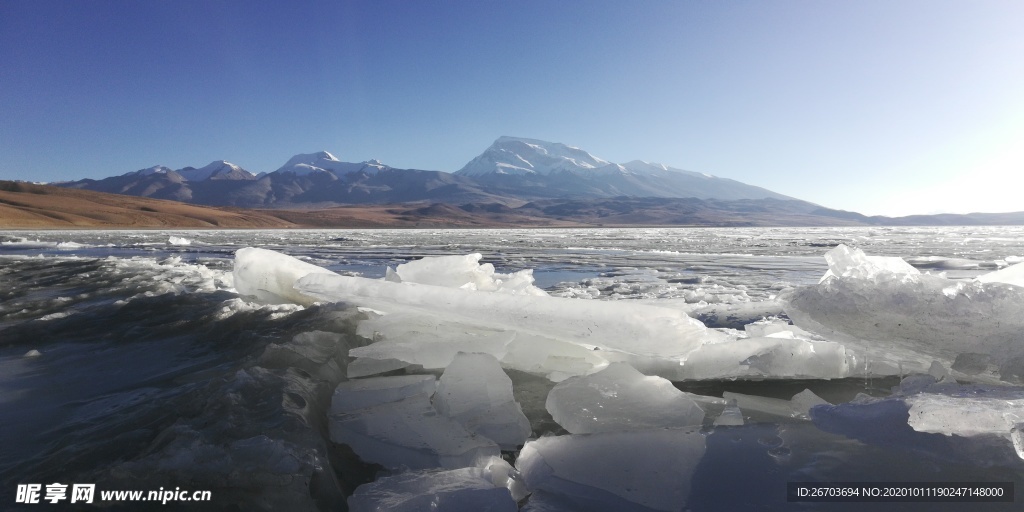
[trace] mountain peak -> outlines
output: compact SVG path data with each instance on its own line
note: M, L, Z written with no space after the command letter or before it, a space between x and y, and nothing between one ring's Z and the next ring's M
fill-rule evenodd
M232 163L222 160L216 160L199 169L188 167L175 171L189 181L203 181L209 179L221 180L222 179L251 179L255 176L250 172Z
M566 171L586 171L606 166L610 163L576 147L534 139L508 136L501 136L482 154L455 173L466 176L478 176L494 174L502 174L525 175L530 174L547 175L553 172Z
M132 175L145 176L155 174L166 174L173 171L171 169L162 165L156 165L151 167L127 173L127 175Z
M306 175L317 172L329 172L330 167L339 161L334 155L326 151L304 154L298 154L289 159L282 167L273 172L279 173L286 172L294 173L297 175Z

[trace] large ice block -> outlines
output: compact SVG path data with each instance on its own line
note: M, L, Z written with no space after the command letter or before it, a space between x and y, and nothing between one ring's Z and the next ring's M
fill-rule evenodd
M473 435L455 421L437 413L426 393L418 393L396 401L348 411L339 406L340 412L329 415L329 428L332 441L349 445L361 459L393 469L403 468L420 469L436 467L455 468L473 466L480 460L499 455L500 450L492 440ZM419 384L402 381L396 383L400 394L416 388ZM384 393L378 387L376 394Z
M680 511L685 509L690 492L692 476L705 452L705 437L696 429L671 429L543 437L526 443L516 463L529 489L558 495L583 510L600 511Z
M647 377L626 363L614 363L595 374L569 378L556 385L548 394L546 407L556 422L571 433L577 434L678 427L701 425L705 414L695 401L674 387L671 382L660 377Z
M234 286L240 295L254 296L261 301L271 303L281 303L292 302L304 305L310 305L317 300L296 290L293 286L298 279L309 274L318 274L337 275L327 269L304 262L296 258L270 250L249 247L238 250L235 255L233 272Z
M964 352L976 359L985 355L1002 362L1001 377L1010 383L1020 379L1015 365L1024 355L1024 344L1019 342L1024 331L1024 316L1019 313L1024 300L1024 287L993 281L958 281L910 270L890 259L883 264L859 251L840 246L828 253L831 271L818 285L797 288L783 295L787 313L796 325L831 340L841 342L855 354L869 372L871 363L890 371L897 366L897 372L926 371L935 359L948 368Z
M330 414L339 414L350 413L363 408L376 406L397 401L420 394L431 396L436 390L436 378L431 375L407 375L405 376L381 377L351 380L340 383L336 388L332 397Z
M978 276L976 280L983 283L1001 283L1024 287L1024 262L1014 264L1002 269Z
M508 345L515 337L515 331L496 329L462 323L447 321L442 317L405 312L398 312L382 315L375 315L358 325L357 334L376 341L372 344L351 350L349 356L379 360L395 359L411 364L417 364L429 369L447 368L458 352L477 352L490 354L500 359L506 354Z
M767 337L730 339L704 345L687 355L680 371L680 378L689 380L760 378L780 379L789 378L812 378L825 379L842 378L850 376L853 359L843 345L834 342L814 341L776 335Z
M320 273L307 275L296 282L296 288L303 294L327 301L344 301L386 312L414 310L419 313L436 316L449 321L532 334L577 344L589 348L599 348L668 358L681 357L700 345L706 334L705 326L680 311L648 305L618 302L588 301L548 297L475 292L466 290L419 284L399 283Z
M488 354L476 353L459 353L441 375L433 401L436 408L441 414L458 422L471 432L495 441L503 450L517 450L531 434L530 422L523 413L521 407L514 399L511 380L502 369L497 359Z
M401 282L416 283L471 290L539 296L546 296L547 293L533 285L532 269L523 270L512 274L504 274L496 273L493 265L489 263L479 264L482 254L475 253L466 255L428 257L398 265L394 272Z

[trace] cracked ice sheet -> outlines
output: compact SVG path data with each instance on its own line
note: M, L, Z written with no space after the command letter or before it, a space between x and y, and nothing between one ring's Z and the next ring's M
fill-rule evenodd
M473 353L460 353L445 370L438 382L432 402L439 413L458 422L470 432L494 441L504 450L514 450L523 445L531 432L530 424L513 395L512 381L501 368L498 360L489 354Z
M386 345L365 347L351 355L359 357L355 366L361 376L401 366L401 362L432 368L445 367L456 352L465 350L492 353L509 367L544 374L554 381L599 370L608 364L607 352L653 361L652 366L676 367L683 355L707 341L722 337L681 311L635 303L584 301L531 295L528 272L502 276L513 282L509 293L484 293L468 289L483 286L475 280L454 288L395 281L402 278L394 271L387 281L339 276L286 255L263 249L247 248L236 252L235 274L239 291L266 300L290 300L306 304L319 300L348 302L386 314L363 329L379 332ZM481 267L472 255L455 258L460 268ZM455 286L465 279L455 272L444 279L444 284ZM503 358L501 345L510 336L514 337ZM422 346L432 338L443 343L432 347ZM439 264L429 259L417 265L429 267ZM408 315L388 320L386 313ZM431 326L446 332L429 333ZM605 350L600 356L592 350L597 347ZM484 276L497 282L496 274Z
M491 440L470 434L458 422L437 413L430 400L430 395L434 390L433 376L399 376L350 381L339 385L332 401L332 411L328 418L331 441L349 445L363 461L376 463L392 469L405 468L418 469L438 467L453 468L472 466L478 461L500 453L497 445Z
M427 285L390 282L320 273L307 275L296 282L295 287L304 295L327 301L348 302L386 312L412 309L457 323L507 330L554 339L590 349L595 348L669 359L683 357L710 336L703 324L680 311L646 305L615 302L587 301L549 297L485 293Z
M570 378L556 385L548 394L546 405L554 420L572 434L625 431L692 426L701 426L705 413L689 394L679 391L666 379L644 375L625 363L615 363L602 370L590 375Z
M982 354L1004 363L1003 380L1012 381L1018 378L1015 369L1024 357L1024 346L1018 341L1024 329L1024 316L1019 313L1024 301L1024 288L998 281L1012 281L1018 270L1004 269L1005 274L980 278L974 281L957 281L934 275L922 274L897 258L880 258L865 255L862 251L840 246L825 255L831 267L818 285L797 288L786 293L784 299L786 312L796 325L831 340L844 343L866 366L857 370L866 373L895 373L927 370L934 359L944 361L948 367L961 353Z

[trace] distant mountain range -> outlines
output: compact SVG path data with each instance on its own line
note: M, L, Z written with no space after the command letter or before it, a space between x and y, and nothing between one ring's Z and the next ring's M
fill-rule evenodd
M17 182L0 182L0 227L202 227L400 227L627 226L632 225L735 226L1024 225L1024 212L996 214L926 215L892 218L835 210L737 181L637 160L617 165L578 148L528 138L502 137L455 173L390 167L376 160L355 163L343 162L327 151L296 155L275 171L256 174L221 159L205 166L178 169L156 166L98 180L88 179L43 186Z
M512 207L499 203L467 203L463 204L425 203L382 205L353 205L325 208L281 209L249 209L193 205L180 202L10 181L0 181L0 228L345 228L422 227L597 227L650 225L738 227L775 226L973 225L1024 225L1024 213L916 216L899 218L867 217L854 213L827 209L802 201L773 199L722 200L689 198L656 198L543 199Z
M772 191L733 180L636 160L623 164L610 163L579 148L527 138L501 137L456 173L394 168L375 160L357 163L344 162L327 152L296 155L274 172L255 174L223 160L198 168L188 167L176 170L157 166L99 180L87 179L53 185L96 191L179 201L201 205L258 208L304 208L359 204L388 204L422 202L455 204L474 203L493 203L518 206L530 201L548 199L581 200L620 197L689 198L721 200L794 199Z

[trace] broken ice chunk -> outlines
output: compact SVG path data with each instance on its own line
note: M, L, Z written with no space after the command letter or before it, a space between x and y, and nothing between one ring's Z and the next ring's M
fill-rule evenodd
M468 431L495 441L502 449L513 450L521 446L530 435L530 424L513 396L511 380L500 367L499 361L489 354L471 353L459 353L441 376L434 398L434 405L441 414L462 424Z
M940 380L950 374L946 369L940 362L936 361L932 361L927 373L931 376L938 380Z
M740 408L737 404L736 400L730 400L729 404L725 407L719 417L714 422L714 426L739 426L744 424L743 414Z
M991 361L991 357L986 354L971 353L970 352L958 354L951 367L952 370L957 371L966 375L977 375L987 370Z
M478 352L491 354L500 359L506 354L508 344L515 338L515 332L448 321L438 317L406 312L373 316L357 325L357 335L376 340L373 344L351 350L349 356L379 360L396 359L411 364L417 364L427 369L446 368L458 352Z
M784 418L792 417L794 414L791 401L773 398L730 392L723 392L723 398L735 404L742 410L747 412L754 411Z
M825 254L825 259L829 266L829 272L834 276L867 279L883 273L912 275L921 274L918 270L899 257L868 256L862 250L855 248L850 248L843 243Z
M831 404L808 389L805 390L793 396L790 402L793 412L799 416L805 418L809 418L809 412L811 408L820 405L831 405Z
M786 320L772 319L763 319L756 322L745 324L744 329L749 337L764 337L772 334L790 330L792 327Z
M1001 283L1024 287L1024 261L1007 267L1002 269L978 276L976 280L983 283Z
M1011 429L1010 436L1011 434L1011 441L1017 454L1020 459L1024 460L1024 423L1016 423Z
M941 393L924 392L909 396L893 396L886 398L875 398L860 394L852 402L833 406L814 407L810 412L813 422L822 430L846 435L870 443L929 453L933 456L953 460L965 460L989 466L1003 464L1019 467L1021 460L1017 453L1014 428L1024 417L1024 390L1019 388L972 386L959 386Z
M370 407L398 401L419 394L431 395L435 392L436 380L432 375L409 375L405 376L381 377L352 380L340 383L336 388L332 397L330 414L349 413L366 407Z
M955 281L938 276L911 272L894 264L883 264L862 255L850 258L841 257L845 271L829 278L815 286L806 286L787 291L783 297L787 314L796 325L829 339L841 342L862 360L901 366L903 371L925 372L934 359L947 367L962 353L987 355L998 361L1011 361L1024 355L1024 346L1018 342L1024 327L1024 316L1019 314L1020 304L1024 303L1024 288L999 282ZM1013 382L1018 378L1012 365L999 375L1004 381ZM846 248L840 247L825 256L832 262Z
M296 286L302 293L323 300L348 302L386 312L415 310L423 314L436 316L450 322L538 335L584 346L662 357L681 357L701 344L707 334L704 325L680 311L641 304L626 304L621 302L587 301L549 297L484 293L427 285L399 283L327 274L310 274L298 280Z
M571 433L576 434L676 427L701 424L705 413L693 400L677 389L667 380L660 377L647 377L626 363L614 363L594 374L569 378L556 385L548 394L546 407L556 422Z
M1008 437L1013 426L1024 421L1024 393L1017 392L1016 399L994 393L985 393L981 396L954 396L932 393L922 393L904 398L910 406L908 423L915 431L949 435L970 436L993 434ZM983 396L994 394L998 396Z
M495 486L508 489L513 499L518 502L527 496L529 492L518 471L502 458L498 457L493 457L480 463L478 466L484 469L484 474Z
M660 429L655 430L544 437L527 443L521 452L516 464L530 490L555 494L583 510L600 511L645 510L666 511L681 511L686 507L695 470L705 452L705 438L698 430Z
M498 446L488 439L474 436L458 423L437 413L426 394L420 393L398 401L356 410L349 413L332 414L328 419L331 441L348 444L361 459L393 469L403 468L420 469L435 467L457 468L475 465L477 461L500 453Z
M687 355L681 370L681 377L690 380L741 378L819 378L826 379L849 377L852 358L841 344L836 343L774 337L744 338L706 344Z
M233 274L234 286L240 295L254 296L262 302L275 303L294 303L304 305L311 305L317 299L297 291L293 286L298 279L309 274L320 274L337 275L327 269L307 263L290 256L270 250L249 247L238 250L235 255Z
M479 291L496 292L540 296L546 296L547 293L533 285L532 269L520 271L513 274L504 274L496 273L493 265L489 263L479 264L482 254L474 253L466 255L428 257L398 265L394 272L401 282L415 283Z
M500 362L507 367L532 373L542 374L554 382L559 382L571 376L588 374L607 366L609 361L603 357L607 352L594 350L572 343L536 334L518 332L515 338L508 346L508 351Z
M353 512L419 512L424 510L454 512L480 511L515 512L519 507L507 488L493 486L486 469L472 467L450 470L427 470L402 473L394 476L384 477L358 487L348 499L348 509Z

